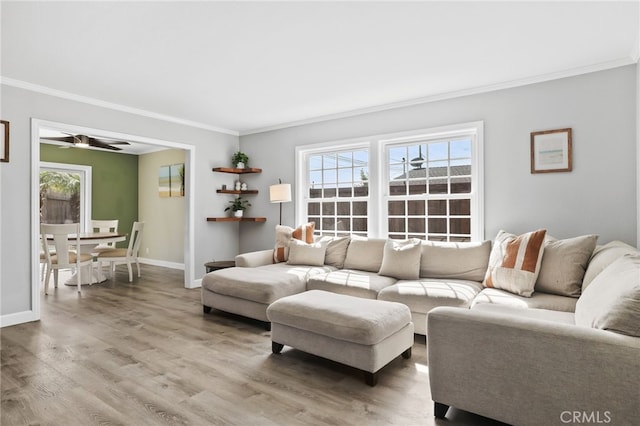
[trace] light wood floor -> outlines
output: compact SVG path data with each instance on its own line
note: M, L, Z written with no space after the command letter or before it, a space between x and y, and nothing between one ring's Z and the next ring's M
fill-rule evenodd
M143 265L141 278L129 284L125 266L119 266L115 279L83 288L82 296L78 297L75 287L62 286L41 299L41 321L1 329L1 425L10 425L301 425L306 424L329 425L490 425L496 422L457 410L449 410L448 421L434 421L428 379L425 339L417 335L411 360L397 358L380 373L378 385L374 388L365 385L362 372L286 347L281 355L272 355L269 333L258 323L218 312L203 316L199 289L189 290L183 288L182 271Z

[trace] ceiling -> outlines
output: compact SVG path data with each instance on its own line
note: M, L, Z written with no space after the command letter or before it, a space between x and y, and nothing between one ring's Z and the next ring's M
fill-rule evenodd
M638 62L640 14L638 1L608 2L277 2L1 2L2 83L233 134L243 134L497 88L517 85Z

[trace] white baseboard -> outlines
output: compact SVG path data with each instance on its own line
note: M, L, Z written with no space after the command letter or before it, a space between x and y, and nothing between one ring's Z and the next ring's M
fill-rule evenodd
M202 279L196 279L198 280L194 280L191 287L189 287L190 289L195 288L201 288L202 286Z
M10 314L0 316L0 328L3 327L15 325L23 323L35 321L40 320L31 309L30 311L26 311Z
M167 268L183 270L185 269L184 263L171 262L167 261L152 259L144 258L140 257L138 258L140 262L140 263L152 265L156 266L167 267Z

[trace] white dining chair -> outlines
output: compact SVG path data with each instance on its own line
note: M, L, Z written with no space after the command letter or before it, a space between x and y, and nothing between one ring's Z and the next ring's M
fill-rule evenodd
M46 260L45 294L48 294L48 290L51 273L53 270L54 278L54 287L58 288L58 273L59 269L70 269L76 269L77 287L78 293L81 293L81 267L85 265L91 265L94 257L90 254L82 254L79 250L75 251L71 250L71 246L80 247L80 223L73 223L71 224L41 224L40 230L41 236L43 253ZM55 249L55 255L51 251L51 245Z
M110 232L118 232L119 219L114 220L92 220L92 231L95 232L105 233ZM116 243L114 242L107 243L101 244L92 249L92 253L96 256L100 253L107 250L116 249Z
M133 282L132 262L135 262L137 267L138 277L140 277L140 267L138 257L142 234L144 227L144 222L134 222L129 239L128 248L119 248L103 251L97 256L99 270L102 271L102 261L110 263L110 273L111 278L115 278L115 266L118 264L127 264L129 275L129 282Z

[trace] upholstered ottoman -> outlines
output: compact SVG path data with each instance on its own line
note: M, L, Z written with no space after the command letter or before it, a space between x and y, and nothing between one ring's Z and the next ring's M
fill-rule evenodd
M399 303L366 299L316 290L311 290L306 292L282 298L271 304L267 309L267 316L272 325L271 335L273 353L278 354L285 345L365 371L366 384L376 386L378 370L400 355L409 359L414 340L414 329L409 308L405 305Z

